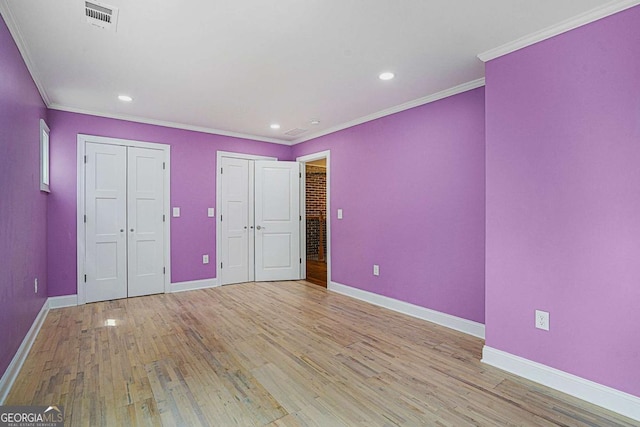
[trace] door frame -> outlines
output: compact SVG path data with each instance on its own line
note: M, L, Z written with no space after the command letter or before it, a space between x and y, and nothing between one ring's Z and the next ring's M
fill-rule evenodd
M164 152L165 161L164 188L164 195L163 212L165 218L163 230L164 234L164 263L165 267L164 282L164 293L169 293L171 286L171 256L170 227L171 219L169 214L170 210L170 145L165 144L96 136L81 134L77 134L77 210L76 222L77 236L77 304L82 305L86 303L86 299L84 286L86 241L84 222L85 190L85 165L84 160L86 152L86 142L160 150Z
M221 168L222 158L226 157L247 160L270 160L275 161L279 160L275 157L223 151L218 150L216 157L216 205L215 209L216 223L216 281L221 286L223 285L222 274L222 270L220 264L222 257L222 227L220 214L222 206L222 179ZM253 248L250 242L249 255L249 263L250 268L249 275L249 281L254 281L255 277L255 270L251 270L251 266L255 267L255 260L253 254ZM252 190L253 180L252 171L250 167L250 175L249 184ZM254 217L251 213L250 217Z
M301 275L306 279L306 199L306 163L317 160L326 159L326 232L327 236L326 243L326 252L325 256L327 261L327 290L331 285L331 230L330 185L331 181L330 166L330 150L327 150L302 156L296 158L296 161L302 164L302 169L305 173L302 173L302 179L300 189L300 214L302 218L300 225L300 253L302 258L301 271Z

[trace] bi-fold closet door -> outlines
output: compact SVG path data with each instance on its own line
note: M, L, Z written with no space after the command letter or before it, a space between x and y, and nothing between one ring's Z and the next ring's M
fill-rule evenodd
M221 284L227 284L251 281L295 280L300 278L300 178L300 165L296 162L256 160L229 157L221 157L221 205L219 209L221 232L221 245L220 270Z
M164 151L153 149L87 142L85 148L84 186L85 190L85 278L84 293L86 302L90 302L153 294L164 292L164 220Z

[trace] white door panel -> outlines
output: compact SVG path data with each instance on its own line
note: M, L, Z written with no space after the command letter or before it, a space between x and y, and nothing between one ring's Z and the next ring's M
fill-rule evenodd
M126 203L126 147L91 143L87 143L86 148L85 186L86 240L85 264L86 278L85 290L86 302L92 302L127 297L127 280Z
M250 163L247 159L223 158L221 166L223 171L222 176L222 212L219 212L222 216L221 226L222 230L222 256L221 283L226 284L246 282L250 280L249 251L249 239L250 235L249 222L249 180L250 174L249 167Z
M295 280L300 278L299 219L299 197L300 165L296 162L255 161L255 222L256 226L255 239L255 277L257 281L282 280Z
M86 302L101 301L164 292L164 229L163 225L164 187L163 165L164 152L160 150L87 142L85 147L86 161L84 170L86 223L85 228L85 262L86 280L84 292Z
M163 167L164 155L163 151L143 148L128 147L128 208L127 212L128 224L128 297L160 293L164 291L164 243L163 220L164 190Z

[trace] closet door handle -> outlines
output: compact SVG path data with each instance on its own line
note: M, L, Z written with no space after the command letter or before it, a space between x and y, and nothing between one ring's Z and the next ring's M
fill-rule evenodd
M256 225L256 229L258 230L261 230L262 228L262 227L258 225L257 227Z
M134 229L132 228L129 230L132 232L134 232Z

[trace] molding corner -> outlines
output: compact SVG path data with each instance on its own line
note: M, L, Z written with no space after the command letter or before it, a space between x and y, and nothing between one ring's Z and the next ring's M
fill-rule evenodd
M478 54L477 56L481 61L486 62L513 52L561 34L596 21L625 10L640 4L640 0L615 0L566 20L497 47Z
M333 133L400 112L430 103L474 89L481 87L485 85L485 78L483 77L441 91L427 96L423 97L395 106L361 117L351 121L334 126L310 135L296 139L291 142L291 146L321 137Z
M67 307L78 306L78 298L77 294L71 294L73 295L68 295L52 297L48 298L49 309L55 309Z
M49 300L47 299L37 315L19 347L6 370L0 379L0 405L3 405L22 367L39 332L44 322L49 311Z
M492 366L589 402L638 421L640 421L640 398L629 394L562 371L485 345L483 349L482 362Z
M328 283L328 290L348 296L357 299L420 319L424 320L480 338L484 340L485 334L485 325L480 323L423 307L381 295L355 288L335 282Z

